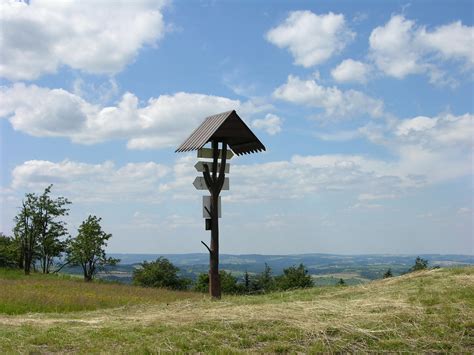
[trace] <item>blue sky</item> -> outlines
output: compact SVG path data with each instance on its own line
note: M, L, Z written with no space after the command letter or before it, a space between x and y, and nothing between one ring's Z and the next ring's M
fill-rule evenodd
M474 253L472 189L474 28L472 2L334 1L192 1L76 2L30 1L26 3L2 1L0 40L1 213L0 232L11 234L12 220L26 191L40 192L52 182L54 194L66 196L73 202L68 220L71 235L89 213L102 217L105 230L113 234L108 249L113 252L168 253L205 252L200 241L209 239L201 215L201 192L193 189L195 154L174 154L174 150L206 116L234 108L268 148L265 153L232 158L229 191L222 194L221 251L227 253Z

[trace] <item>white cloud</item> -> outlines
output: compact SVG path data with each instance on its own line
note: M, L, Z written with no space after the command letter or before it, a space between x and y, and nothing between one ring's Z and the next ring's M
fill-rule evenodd
M266 131L269 135L274 135L281 132L282 119L278 116L274 114L268 114L262 119L256 119L252 121L252 127Z
M418 36L419 40L429 49L436 51L446 59L464 60L468 65L474 65L474 52L473 48L474 36L474 27L463 25L459 20L450 24L437 27L433 32L428 32L426 28L422 27Z
M445 150L451 147L460 148L468 151L472 146L472 140L474 136L474 117L471 113L458 116L450 114L443 114L433 118L420 116L409 119L403 120L395 127L395 134L398 140L404 143L417 144L430 149L439 149L441 148Z
M301 104L312 107L324 109L324 117L329 119L334 118L349 118L357 116L366 115L373 117L384 117L383 103L381 100L375 99L359 91L354 90L342 91L336 87L326 87L319 84L315 79L307 80L303 80L296 76L290 75L286 83L276 89L273 94L276 98L297 104Z
M146 45L154 45L163 35L165 31L163 17L161 12L164 2L143 0L130 2L114 2L113 7L107 2L73 1L61 1L33 0L26 2L2 0L0 6L0 17L2 24L2 31L0 31L0 48L2 48L2 59L0 63L0 76L12 80L33 80L44 74L53 73L62 65L92 73L114 74L120 71L134 59L140 49Z
M391 158L373 158L361 155L341 154L311 155L294 155L292 159L255 164L241 164L237 161L231 165L231 190L223 192L223 199L232 202L253 202L283 199L299 199L316 194L346 192L349 199L356 199L354 208L379 207L383 204L372 202L396 198L408 190L448 181L472 174L472 137L474 133L474 116L468 114L459 116L444 114L433 118L415 118L398 121L383 133L383 143L390 153ZM52 182L59 192L76 201L102 201L133 200L151 203L165 199L196 199L198 195L192 185L196 173L194 166L196 159L193 154L185 154L177 159L173 166L169 167L151 162L133 163L117 168L113 163L91 164L70 161L54 162L32 160L22 164L13 169L11 190L40 190ZM433 120L429 124L425 123L427 119Z
M151 162L137 163L129 163L121 167L117 167L111 162L106 162L99 164L91 164L66 160L58 163L40 160L27 161L12 170L12 188L17 190L38 191L42 190L49 184L54 184L56 193L65 195L74 202L93 201L115 201L126 200L155 202L159 200L159 195L156 191L163 178L170 173L170 169L163 165Z
M287 48L293 56L296 64L306 67L310 67L324 62L334 55L342 51L345 47L356 35L347 28L343 14L335 14L331 12L327 14L318 15L309 11L295 11L290 13L284 22L276 27L269 30L266 36L267 40L280 48Z
M400 123L397 127L396 131L396 135L401 136L406 136L413 132L417 132L422 131L433 128L436 124L436 120L428 117L422 116L417 116L417 117L410 119L405 120Z
M455 116L451 114L442 114L432 118L420 116L398 121L383 134L382 139L377 136L376 143L385 145L392 153L399 157L397 168L400 173L418 179L421 184L441 182L472 174L472 138L474 134L474 116L470 114Z
M34 85L30 86L26 86L22 84L16 84L11 88L0 88L0 117L5 117L10 116L10 121L14 129L27 133L34 136L73 136L82 131L87 124L88 117L87 116L95 110L94 106L89 104L78 96L70 93L62 89L54 89L52 90L38 87Z
M355 83L366 83L368 78L369 70L369 66L366 64L359 61L355 61L351 59L347 59L342 61L338 66L331 71L331 75L337 82L346 83L354 82Z
M398 78L402 78L409 74L418 73L423 71L422 64L419 62L421 54L421 50L417 45L414 36L414 21L406 20L402 15L397 15L392 17L385 26L378 27L373 30L369 38L371 54L378 68L388 75Z
M15 129L34 136L42 137L46 136L67 137L76 143L91 144L112 139L128 139L127 146L131 149L144 149L176 147L207 115L234 109L245 119L254 114L271 108L266 103L258 104L251 101L244 102L217 96L180 92L170 95L162 95L156 98L150 98L145 105L140 105L138 98L131 93L125 93L116 106L105 107L90 103L78 96L62 89L49 89L18 83L9 88L0 88L0 117L8 117Z
M443 60L456 60L462 62L464 66L471 67L474 63L474 52L472 48L474 37L474 28L462 25L460 21L438 27L429 32L424 26L417 26L415 22L407 19L401 15L394 15L385 25L375 28L370 35L370 56L381 71L390 76L401 79L410 74L427 73L430 77L430 81L434 83L454 85L452 79L446 78L446 74L438 67Z

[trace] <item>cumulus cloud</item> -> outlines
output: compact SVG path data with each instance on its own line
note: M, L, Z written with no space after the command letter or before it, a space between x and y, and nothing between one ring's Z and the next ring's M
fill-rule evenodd
M252 121L252 127L266 131L269 135L274 135L281 132L282 119L278 116L274 114L268 114L262 119L256 119Z
M9 87L0 88L0 117L8 117L15 129L34 136L42 137L46 136L67 137L76 143L91 144L112 139L126 139L129 149L144 149L173 147L180 143L207 115L235 109L245 118L269 108L266 104L256 104L251 101L243 102L223 97L193 93L179 92L172 95L162 95L156 98L150 98L145 105L140 104L139 99L132 93L125 93L116 106L103 106L91 103L74 94L62 89L51 89L19 83Z
M130 2L115 2L111 7L107 2L69 1L54 2L45 0L19 1L2 0L0 4L0 17L2 24L2 31L0 31L0 48L2 48L2 59L0 63L0 76L12 80L33 80L44 74L53 73L62 65L92 73L114 74L120 71L133 60L142 46L153 45L164 35L165 29L162 12L164 1L154 1L142 0Z
M368 65L364 63L350 59L345 59L347 60L342 61L338 66L331 71L332 76L337 82L344 83L366 83L368 79L368 75L370 70Z
M430 119L433 124L420 123L417 117L411 119L401 120L389 128L384 134L382 141L392 158L373 158L361 155L340 154L293 156L290 160L250 165L234 165L232 174L233 180L233 190L227 200L254 200L263 195L262 199L289 198L301 198L309 194L321 193L325 191L346 191L358 194L359 204L365 206L371 202L396 198L407 190L448 181L472 174L472 138L474 134L474 116L469 114L457 116L444 114Z
M296 76L290 75L286 83L277 88L273 94L275 98L297 104L301 104L312 107L323 109L325 118L349 118L357 116L366 115L376 118L384 116L384 106L382 101L371 97L359 91L353 90L342 91L336 87L326 87L319 84L315 79L303 80Z
M287 48L294 57L295 64L303 66L307 68L324 62L334 55L342 51L349 42L355 37L355 33L349 30L345 21L344 15L331 13L319 15L309 11L295 11L290 13L283 23L268 31L266 35L267 40L280 48Z
M469 175L472 171L472 138L474 134L474 115L466 114L457 116L447 113L432 117L420 116L402 120L394 120L388 123L385 128L375 128L377 132L372 132L372 128L359 129L360 133L376 144L384 146L393 155L398 157L397 170L401 174L413 176L413 181L418 180L419 184L435 183Z
M439 67L440 63L445 60L453 60L463 63L463 67L472 67L474 63L474 51L472 51L472 45L474 38L474 27L466 26L459 21L438 27L431 31L427 30L424 26L418 26L414 21L406 19L403 15L395 15L383 26L376 27L372 32L369 39L370 47L370 56L378 68L387 75L400 79L410 74L425 73L429 75L432 82L441 84L450 82Z
M157 187L164 177L170 173L170 168L153 162L135 163L129 163L121 167L116 167L113 162L106 162L99 164L91 164L66 160L57 163L49 161L37 160L26 161L12 170L12 189L39 191L49 184L53 183L57 192L62 193L75 202L102 202L126 200L154 202L158 200Z
M423 116L419 116L409 119L402 120L395 128L395 134L398 140L404 142L413 144L414 143L433 149L441 147L445 149L449 147L455 147L467 149L472 148L472 140L474 136L474 117L471 113L458 116L450 114L443 114L432 118Z

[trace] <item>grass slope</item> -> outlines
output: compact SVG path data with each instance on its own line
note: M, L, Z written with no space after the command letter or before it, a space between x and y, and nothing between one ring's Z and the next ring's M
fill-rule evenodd
M215 352L268 352L357 351L474 352L474 267L431 270L351 287L324 287L258 296L232 296L216 302L198 295L185 299L178 297L172 302L162 302L145 297L142 303L131 302L121 307L66 313L32 313L20 315L0 315L0 352L77 352L144 353L164 351ZM109 294L113 285L96 284L96 295ZM60 279L56 293L60 299L67 288ZM5 292L0 291L0 303L4 303ZM152 290L158 298L161 290ZM136 294L146 291L139 288ZM29 282L18 278L17 282ZM77 281L69 281L74 287Z
M167 303L185 299L202 299L203 295L190 292L182 292L130 286L116 283L97 282L85 283L82 278L69 275L51 275L33 274L27 277L19 270L0 269L0 314L22 314L30 312L53 313L84 311L141 304Z

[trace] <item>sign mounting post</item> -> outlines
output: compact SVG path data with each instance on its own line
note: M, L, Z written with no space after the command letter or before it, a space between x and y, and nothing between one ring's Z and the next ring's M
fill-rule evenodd
M220 196L221 190L229 190L229 178L224 177L229 171L229 165L226 161L233 157L234 153L237 155L253 153L267 150L234 110L207 117L203 122L175 152L184 152L198 149L198 158L205 159L212 159L212 162L200 161L195 165L196 170L202 173L203 177L197 177L192 184L199 190L207 189L210 193L210 206L203 204L206 218L206 230L211 230L211 237L210 246L201 241L209 252L210 261L209 272L209 292L212 298L217 299L221 298L221 289L219 271L219 236ZM210 141L211 149L202 147Z

